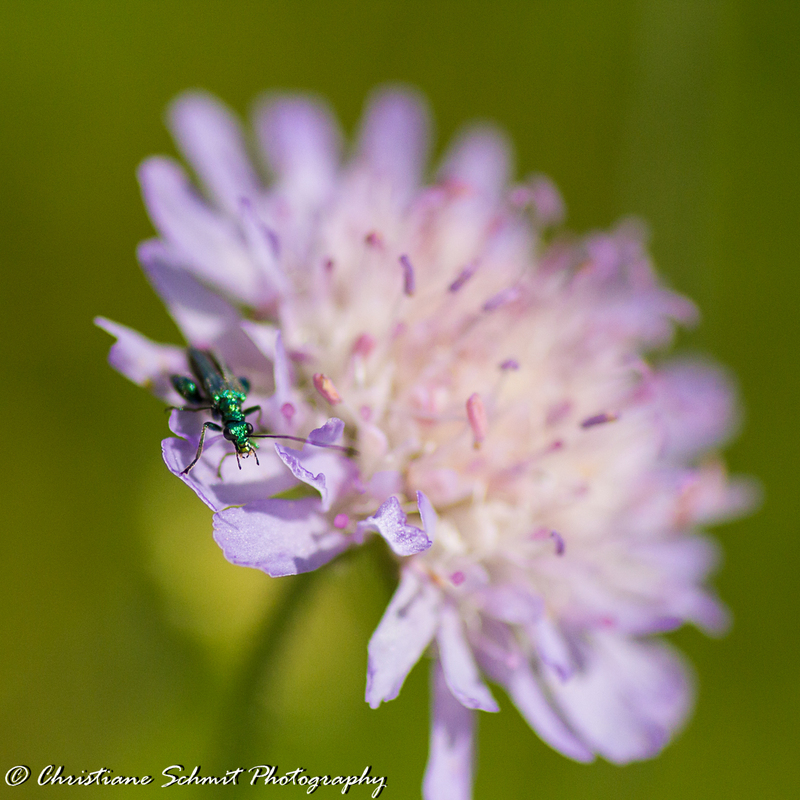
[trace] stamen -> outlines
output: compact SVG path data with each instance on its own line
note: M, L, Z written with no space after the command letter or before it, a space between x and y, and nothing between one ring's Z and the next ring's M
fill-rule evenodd
M333 523L334 527L340 530L345 529L348 525L350 520L348 515L344 513L340 513L335 516Z
M462 584L466 579L465 574L461 571L457 571L452 573L449 577L454 586L458 586Z
M452 293L457 292L474 274L477 268L477 263L473 261L473 263L463 268L456 278L447 289Z
M552 426L563 421L568 416L572 409L572 402L565 400L553 406L548 410L545 421L548 426Z
M280 411L283 417L286 419L287 423L291 423L292 420L296 412L296 410L293 404L288 401L281 406Z
M620 416L616 413L610 412L605 412L593 416L586 419L581 422L581 427L585 429L598 425L618 420Z
M408 256L404 254L398 258L403 269L404 277L404 293L408 296L413 296L415 289L415 279L413 267Z
M407 324L402 321L398 321L393 327L390 333L390 338L394 340L405 334L408 328Z
M376 231L370 231L365 237L365 242L368 246L373 247L377 249L383 249L384 242L381 234Z
M542 455L547 455L560 450L564 447L564 443L561 439L552 441L544 450Z
M550 530L550 538L554 539L555 545L555 551L557 556L562 556L565 551L565 543L563 538L556 530Z
M495 295L485 302L482 308L483 311L490 312L509 304L515 301L520 296L520 289L516 285L505 289Z
M270 228L265 227L264 230L272 248L276 258L279 258L281 253L281 243L277 233Z
M485 408L482 399L478 393L473 393L468 399L466 405L468 420L473 433L475 450L479 448L481 443L485 438L488 431L488 420Z
M352 350L353 355L360 355L366 358L373 351L377 343L374 337L367 333L362 333L356 340L354 344Z
M517 371L520 367L519 363L516 359L510 358L503 361L500 365L500 369L506 371Z
M555 553L559 556L563 555L565 551L565 543L563 538L557 531L544 527L539 527L531 536L532 539L538 541L544 540L549 538L553 540L555 545Z
M331 405L335 405L343 401L330 378L321 373L315 373L313 376L313 384L320 395Z

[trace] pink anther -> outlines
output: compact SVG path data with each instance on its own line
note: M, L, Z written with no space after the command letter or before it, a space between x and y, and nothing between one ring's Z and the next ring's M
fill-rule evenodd
M478 393L473 393L468 399L466 405L468 420L473 433L475 449L477 449L485 438L488 431L488 419L483 401Z
M313 376L313 384L320 395L331 405L335 405L343 401L331 379L321 373L315 373Z

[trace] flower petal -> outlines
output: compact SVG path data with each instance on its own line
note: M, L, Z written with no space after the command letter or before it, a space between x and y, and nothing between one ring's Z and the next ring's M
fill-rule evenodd
M369 652L366 701L375 709L383 702L394 699L398 695L406 677L433 638L439 621L440 593L429 581L422 579L413 569L406 569L401 574L400 583L369 643Z
M327 511L340 495L349 489L358 472L354 463L339 452L324 448L318 445L334 444L341 439L344 428L344 421L332 417L323 426L312 431L308 436L308 441L300 451L291 449L275 443L275 451L296 478L316 489L321 495L322 511Z
M115 337L117 341L111 348L109 355L109 364L136 384L146 388L165 401L174 403L180 400L169 379L170 375L188 372L185 349L169 345L157 344L132 329L102 317L97 317L94 321L96 325Z
M191 274L180 267L174 255L158 240L148 240L139 245L137 253L140 262L149 279L169 310L187 340L200 347L208 347L228 329L239 326L239 314L227 301L198 282Z
M475 714L463 706L450 692L441 665L435 660L432 669L432 687L433 701L429 756L423 784L423 800L469 800L472 796Z
M548 680L555 699L572 725L591 746L608 760L620 764L653 757L663 748L685 719L692 705L692 692L684 664L665 644L652 642L640 642L612 634L595 632L584 654L584 667L567 681Z
M488 688L481 679L457 609L450 604L445 604L441 612L437 640L443 673L449 690L459 703L468 708L494 712L499 711L499 707Z
M563 754L579 762L588 763L594 760L594 754L565 723L548 701L540 685L527 664L523 663L509 673L505 683L505 687L516 707L544 742Z
M239 469L230 444L223 450L215 445L225 441L220 435L206 436L203 455L187 475L182 472L194 458L199 437L199 428L203 421L197 414L173 412L181 417L180 430L173 429L176 433L185 434L191 424L195 429L188 439L169 438L162 441L162 454L168 469L191 488L205 504L215 512L231 506L239 506L286 491L297 485L296 477L287 472L282 462L268 451L262 453L258 466L251 458Z
M290 362L285 349L280 331L278 331L275 338L274 349L273 373L275 388L275 397L276 403L282 405L290 399L291 391L293 384Z
M181 151L194 168L221 208L233 216L237 213L241 199L257 197L260 192L259 180L252 167L245 148L239 122L229 109L217 99L204 92L188 92L179 96L171 105L168 115L172 132Z
M258 305L265 291L263 278L250 256L235 225L219 215L197 196L181 167L168 158L156 157L146 160L139 168L138 175L147 209L154 224L184 267L241 301L253 305Z
M268 98L258 106L255 118L255 127L269 166L278 177L280 188L286 191L290 198L304 206L315 206L322 202L332 191L338 168L341 149L341 136L337 123L326 104L305 97L288 95Z
M562 681L567 679L574 673L576 666L565 637L557 624L550 617L542 617L528 628L540 659L545 666L553 670Z
M214 537L231 563L260 569L274 577L297 574L314 570L330 561L349 546L349 539L331 528L326 517L319 512L320 502L315 497L299 500L268 499L254 501L241 508L229 508L214 515Z
M654 376L653 385L657 395L656 402L661 411L661 421L664 426L666 454L669 458L684 461L714 446L719 446L735 433L736 411L734 404L734 392L730 378L717 366L699 361L684 360L670 362Z
M450 147L445 156L440 172L441 177L463 183L495 203L500 197L508 181L511 171L512 154L511 146L505 134L493 126L486 124L471 127L462 133Z
M392 187L399 202L405 203L420 183L427 156L429 120L426 104L419 95L409 90L394 89L380 91L371 98L366 107L357 149L359 159L365 162L374 176L388 182Z
M321 510L326 511L330 510L331 499L327 488L327 484L325 476L323 472L316 474L302 466L299 455L294 455L299 452L284 447L276 443L274 446L277 454L297 479L316 489L319 493L321 498Z
M587 763L594 760L593 752L567 723L560 713L548 699L528 662L519 650L507 628L498 626L495 630L502 643L493 643L480 651L480 663L492 679L504 687L517 708L540 738L552 748L577 761Z
M396 497L391 496L381 505L375 514L367 518L358 524L359 533L371 530L378 532L388 543L392 549L397 555L404 556L414 555L430 548L433 543L423 530L408 524L406 515Z
M427 496L422 491L417 491L417 499L418 507L423 524L423 528L428 537L432 542L435 538L436 527L437 521L437 516L434 508Z
M266 307L274 305L279 297L291 292L290 286L280 262L279 247L275 236L259 216L251 201L242 198L239 208L239 220L243 236L246 243L249 255L262 280L263 290L259 302Z

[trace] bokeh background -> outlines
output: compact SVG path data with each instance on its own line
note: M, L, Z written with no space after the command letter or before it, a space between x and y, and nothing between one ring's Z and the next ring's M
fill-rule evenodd
M732 471L759 476L765 492L760 513L718 530L727 558L716 584L736 616L733 630L718 642L689 629L673 637L695 663L700 685L696 715L684 733L657 761L625 767L576 765L544 747L504 697L502 714L482 716L476 798L789 798L800 796L798 537L800 198L800 3L747 0L669 2L648 0L313 2L166 0L3 0L0 4L0 201L3 550L0 586L0 769L63 763L68 774L105 767L126 775L155 774L172 764L201 765L205 775L262 763L319 774L373 773L390 777L384 798L418 798L427 749L427 669L415 668L398 700L371 712L363 701L367 642L390 593L369 550L336 564L306 585L274 653L259 647L270 613L289 584L226 563L211 539L209 513L160 463L159 442L168 430L161 404L107 368L109 337L90 323L100 313L162 340L180 339L134 261L134 246L152 233L133 178L137 162L152 152L175 152L162 123L167 102L183 88L206 87L244 114L258 92L272 88L310 90L328 98L351 133L367 91L383 81L408 81L429 96L438 126L437 152L460 125L476 117L499 121L516 142L518 174L543 171L561 186L574 230L608 226L631 213L648 220L656 262L670 284L696 299L705 316L699 330L679 337L679 348L709 353L736 371L747 413L741 435L727 452ZM46 789L5 787L0 777L0 793L21 798ZM212 796L221 789L179 788L183 797ZM302 789L262 788L257 791L300 797Z

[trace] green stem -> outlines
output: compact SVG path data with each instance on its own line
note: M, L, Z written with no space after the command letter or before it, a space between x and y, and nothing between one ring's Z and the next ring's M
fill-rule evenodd
M318 571L314 571L284 579L285 586L276 604L268 608L260 625L254 632L252 647L233 680L230 693L221 712L220 721L216 734L216 764L230 770L232 764L244 765L243 759L248 755L247 750L257 739L257 734L263 730L264 707L257 699L261 688L274 682L280 667L281 658L285 653L288 636L299 611L310 592ZM260 754L266 752L263 734L258 741Z

